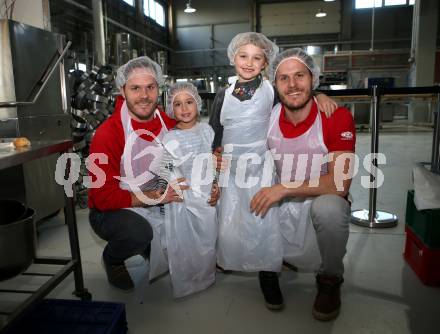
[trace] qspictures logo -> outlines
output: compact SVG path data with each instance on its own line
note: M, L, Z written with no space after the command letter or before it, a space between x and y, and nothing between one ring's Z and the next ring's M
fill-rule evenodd
M222 159L228 167L221 171L218 180L220 187L228 187L232 181L237 188L267 187L272 185L275 171L284 186L291 188L301 187L307 180L309 187L318 187L320 181L322 166L334 163L333 178L336 189L343 190L344 181L352 179L359 173L361 158L354 153L344 153L336 156L332 153L326 154L288 154L282 155L270 150L259 154L252 152L253 144L247 144L249 151L238 155L234 154L234 148L238 148L243 153L243 148L238 145L228 144L222 155ZM147 191L143 191L143 186L159 175L163 150L167 150L172 156L175 170L184 164L191 165L191 181L188 185L193 189L198 189L202 186L211 184L214 179L216 158L210 153L202 153L188 152L181 157L178 153L181 145L186 145L175 141L169 142L165 145L148 130L140 130L127 138L120 170L122 176L116 176L121 188L131 191L144 205L157 205L165 198L165 192L158 198L150 198ZM73 197L73 184L79 179L81 162L79 155L72 153L64 153L57 160L55 176L56 182L64 187L66 196ZM367 189L381 187L384 182L384 174L378 166L386 164L386 156L380 152L376 154L367 154L362 160L362 166L368 174L361 176L361 186ZM92 176L83 176L83 185L88 188L98 188L103 187L106 181L106 175L104 171L99 165L105 165L109 163L107 154L101 153L92 153L85 160L86 168ZM145 146L141 150L137 149L137 141L141 135L147 135L154 138L154 144ZM139 167L135 168L136 164L147 156L149 157L144 170L139 171ZM170 179L169 186L180 192L179 184ZM352 136L352 132L345 132L341 135L348 137ZM282 163L275 167L277 159ZM306 173L310 174L308 178L303 178Z

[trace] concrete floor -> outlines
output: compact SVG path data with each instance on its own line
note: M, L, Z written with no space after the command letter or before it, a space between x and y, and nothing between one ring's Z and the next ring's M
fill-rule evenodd
M144 304L137 304L130 293L124 293L108 285L101 263L101 253L105 243L94 235L88 223L88 210L77 210L77 216L85 284L93 296L93 300L121 302L126 304L129 333L331 333L381 333L435 333L439 329L440 289L423 285L402 258L405 239L404 232L404 220L407 190L411 188L411 166L416 161L430 161L432 131L390 132L382 131L380 139L380 151L387 156L387 164L381 167L386 178L378 193L377 208L397 214L400 223L394 228L373 230L352 225L345 259L346 271L342 297L342 312L334 322L322 323L312 317L311 310L315 295L314 276L310 274L283 271L281 278L281 286L284 293L286 308L280 312L271 312L265 308L255 275L243 274L218 274L216 284L204 292L179 300L173 300L168 275L149 286L148 297ZM61 214L39 226L39 256L68 256L70 252L66 228ZM368 190L361 187L360 177L367 174L362 166L362 160L370 148L370 134L358 133L357 152L361 160L360 169L352 184L351 192L354 198L353 209L368 208ZM48 296L52 298L72 298L73 278L69 277ZM20 285L30 287L41 284L41 279L27 277ZM13 283L7 281L1 283L0 287Z

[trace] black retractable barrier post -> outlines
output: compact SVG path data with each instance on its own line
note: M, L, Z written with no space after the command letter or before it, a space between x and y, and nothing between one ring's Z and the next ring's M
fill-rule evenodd
M371 184L369 195L369 209L356 210L352 212L351 219L352 223L358 225L371 228L384 227L392 227L396 226L398 221L397 216L391 213L376 210L377 192L377 161L379 133L379 108L380 94L378 94L377 84L372 87L370 117L371 139L371 153L372 159L371 163L374 168L371 168L370 180Z

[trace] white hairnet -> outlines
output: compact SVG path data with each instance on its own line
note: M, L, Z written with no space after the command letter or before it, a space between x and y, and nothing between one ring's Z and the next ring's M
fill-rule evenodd
M267 38L266 36L260 33L252 32L238 33L231 41L228 46L227 53L231 65L234 65L234 58L240 47L245 45L250 44L254 45L262 49L266 57L267 62L270 63L275 57L279 50L278 46Z
M135 58L129 61L125 64L119 67L117 71L115 82L118 89L122 88L130 78L133 70L138 68L143 69L154 77L156 81L159 86L163 85L164 80L160 66L153 60L146 56Z
M276 77L276 73L280 65L285 61L292 59L296 60L304 64L308 68L312 75L313 81L313 89L316 89L319 85L319 81L320 69L318 65L316 65L312 57L306 53L303 49L299 48L291 48L293 49L288 49L278 54L274 60L269 66L269 78L271 82L274 82Z
M173 103L176 96L181 93L185 93L191 96L195 101L197 106L197 110L200 115L202 105L202 101L200 95L199 95L196 87L192 83L186 82L177 82L168 89L166 109L166 112L169 117L174 118Z

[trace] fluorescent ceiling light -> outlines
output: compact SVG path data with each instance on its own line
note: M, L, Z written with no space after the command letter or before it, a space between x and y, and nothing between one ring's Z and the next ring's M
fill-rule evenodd
M347 85L345 84L340 84L336 85L330 85L330 89L333 90L338 90L347 89Z
M327 13L322 11L322 9L318 9L318 11L315 15L315 17L321 18L327 16Z
M184 10L185 13L192 13L196 12L196 9L192 7L191 6L191 1L188 1L186 5L186 8Z

